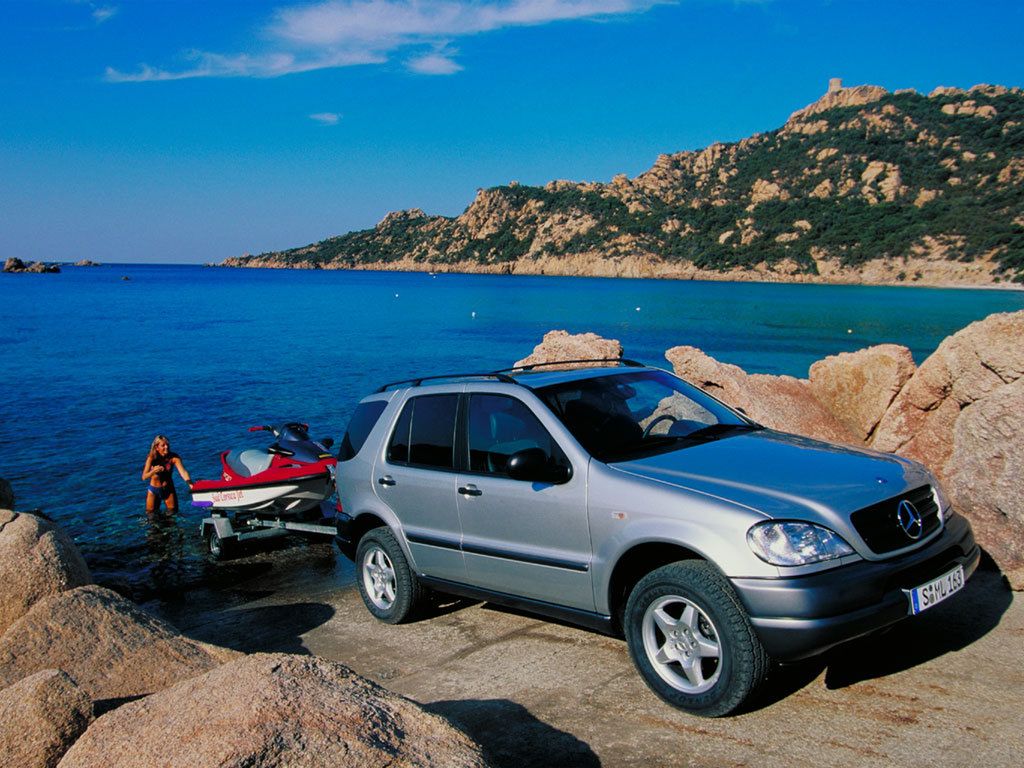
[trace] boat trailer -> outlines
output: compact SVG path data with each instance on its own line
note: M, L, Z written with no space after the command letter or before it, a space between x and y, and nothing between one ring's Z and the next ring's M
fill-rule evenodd
M235 547L245 541L278 538L293 533L307 534L325 540L333 541L338 533L337 524L330 499L321 504L320 511L326 513L317 522L295 518L260 516L251 512L224 510L213 511L210 516L203 519L200 525L200 532L207 543L209 553L215 559L223 559L229 556Z

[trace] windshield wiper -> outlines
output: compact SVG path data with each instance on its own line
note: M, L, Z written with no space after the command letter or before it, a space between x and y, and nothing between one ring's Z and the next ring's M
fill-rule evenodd
M696 439L698 440L711 439L732 431L755 431L765 428L760 425L745 423L737 423L733 424L725 423L719 423L706 426L682 436L683 439Z
M694 444L712 441L734 431L754 431L765 429L761 425L745 423L731 424L718 423L703 427L685 435L651 435L639 442L631 443L613 452L602 452L601 460L606 462L627 461L647 453L682 443L690 443Z

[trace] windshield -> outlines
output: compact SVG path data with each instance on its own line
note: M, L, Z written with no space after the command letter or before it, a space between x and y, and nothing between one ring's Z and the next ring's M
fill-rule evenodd
M605 462L624 461L659 452L681 448L760 428L693 386L664 371L646 370L637 372L621 373L557 384L539 389L537 393L556 414L585 449L596 458Z

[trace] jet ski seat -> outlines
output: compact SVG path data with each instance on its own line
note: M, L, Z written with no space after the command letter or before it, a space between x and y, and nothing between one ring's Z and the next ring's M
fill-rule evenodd
M228 466L237 475L243 477L251 477L268 469L271 465L272 457L267 451L258 449L230 450L225 459Z

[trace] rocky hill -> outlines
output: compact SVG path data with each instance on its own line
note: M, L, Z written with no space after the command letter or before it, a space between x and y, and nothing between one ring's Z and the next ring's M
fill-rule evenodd
M1024 283L1024 90L983 84L967 90L940 87L927 96L908 90L891 93L877 86L844 87L834 79L822 99L794 113L781 128L732 143L717 143L701 150L659 156L652 168L634 178L618 175L609 183L550 182L541 188L516 184L480 190L471 205L458 217L431 216L418 209L389 213L375 228L334 237L301 248L225 260L228 266L381 269L840 282L955 284Z

